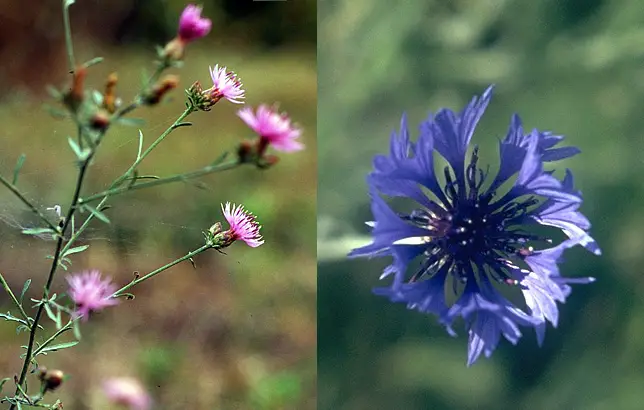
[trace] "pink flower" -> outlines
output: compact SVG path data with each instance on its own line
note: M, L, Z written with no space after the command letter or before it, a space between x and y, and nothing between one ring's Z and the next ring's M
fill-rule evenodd
M241 240L251 247L257 247L263 244L264 241L259 231L261 227L257 221L255 215L244 209L242 205L236 206L226 202L225 207L223 203L221 206L223 213L230 226L229 230L225 232L225 236L233 241L237 240Z
M101 273L97 270L93 270L67 276L66 279L69 285L69 295L76 305L76 314L83 317L83 321L87 321L91 312L98 311L110 306L118 304L117 299L110 297L117 289L109 277L104 280L101 279Z
M191 4L186 6L181 15L179 20L178 37L184 42L188 42L205 36L210 32L212 23L210 19L201 17L202 7Z
M116 404L128 406L132 410L147 410L151 408L152 404L151 398L139 381L133 378L123 377L121 378L113 378L106 381L103 385L103 390L110 401Z
M272 145L276 150L287 152L298 151L303 149L304 145L294 139L300 138L301 132L299 128L292 124L290 119L285 113L279 114L276 108L271 108L265 105L260 105L255 114L249 106L238 111L238 116L252 129L259 135L264 144Z
M211 76L213 83L213 87L208 90L210 96L215 102L222 98L225 98L233 103L239 104L243 104L243 101L245 92L242 87L243 85L236 74L231 71L227 71L227 67L220 68L217 64L214 68L210 67Z

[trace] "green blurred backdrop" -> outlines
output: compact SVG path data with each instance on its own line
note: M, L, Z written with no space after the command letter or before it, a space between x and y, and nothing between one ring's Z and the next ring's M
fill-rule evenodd
M227 249L225 255L210 251L195 258L196 270L186 262L135 288L136 299L101 313L84 326L84 340L79 346L44 358L40 364L64 370L71 378L51 397L61 397L67 409L110 409L99 388L105 377L134 376L142 379L160 409L315 409L316 396L315 216L316 168L316 109L315 0L247 2L205 1L203 14L214 21L210 36L189 46L182 69L173 71L181 77L180 87L160 107L140 109L133 115L147 120L142 130L149 144L184 110L184 90L197 79L205 85L210 81L208 65L221 64L237 72L244 84L249 105L278 102L303 129L304 152L280 155L280 164L264 172L249 167L200 179L204 187L189 183L133 192L112 201L110 227L96 222L79 243L91 245L88 251L74 260L73 270L96 268L125 284L135 271L146 273L202 245L202 231L223 218L218 204L228 201L242 203L259 217L266 243L255 250L238 243ZM73 155L65 139L75 132L66 121L52 119L44 109L46 83L63 88L68 80L62 28L61 1L40 0L28 8L15 1L0 2L0 172L9 176L21 152L28 156L18 185L42 210L55 204L68 205L75 178ZM151 70L155 44L162 45L173 37L184 1L79 0L70 8L77 58L80 62L102 55L106 60L89 71L88 86L102 89L107 74L119 72L118 94L127 101L138 89L142 67ZM235 114L237 107L223 100L210 112L198 112L188 118L195 126L177 130L142 164L141 173L169 175L202 167L252 133ZM54 243L20 236L20 227L36 222L6 190L0 188L0 270L18 292L27 278L34 280L28 297L39 298ZM124 171L136 155L138 129L119 126L110 131L88 177L85 193L96 192ZM19 356L26 334L16 336L13 324L0 321L0 377L11 376L19 370ZM57 293L66 291L62 273L53 286ZM6 295L0 294L0 312L10 308Z
M404 409L644 409L644 300L641 296L644 235L643 133L644 73L644 8L639 0L452 1L420 0L393 3L381 0L326 0L319 4L319 40L318 44L320 143L318 207L318 364L319 410ZM490 82L496 84L495 94L473 140L480 145L485 159L497 165L497 139L504 137L512 112L519 112L527 128L548 129L567 136L566 143L580 148L583 153L558 166L571 168L586 199L582 209L593 224L592 233L604 250L601 258L577 249L568 252L561 271L568 276L596 276L597 283L577 287L561 310L559 329L549 328L544 346L538 349L533 332L527 332L516 348L503 340L490 360L481 359L470 369L465 368L467 334L452 339L433 318L406 309L370 293L388 260L346 260L344 256L351 248L370 242L363 222L371 218L364 175L370 171L373 154L387 152L390 132L398 127L402 111L407 111L414 139L418 123L431 111L446 107L460 111L474 94L480 94Z

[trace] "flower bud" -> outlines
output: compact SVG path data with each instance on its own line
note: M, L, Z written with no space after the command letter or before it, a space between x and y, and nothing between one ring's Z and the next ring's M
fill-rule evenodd
M222 230L222 224L219 222L214 223L209 229L210 234L214 236L215 235L219 234Z
M64 95L63 100L72 112L76 112L80 106L84 98L84 81L87 74L87 68L80 66L74 70L72 80L72 84L69 91Z
M244 141L239 144L237 151L238 157L240 163L247 163L252 162L255 155L255 147L250 141Z
M115 92L116 85L118 81L118 77L116 73L111 73L107 78L104 95L103 102L103 107L110 113L114 113L116 110L116 104L117 98Z
M176 88L179 82L179 77L175 75L167 75L158 82L155 85L151 90L144 95L143 100L145 104L150 106L158 104L162 100L163 96L173 89Z
M56 369L52 370L48 370L43 367L38 370L39 374L39 378L43 384L45 390L53 391L60 386L63 382L65 378L64 372Z
M94 129L99 131L103 131L107 129L110 123L110 118L109 113L105 110L101 109L94 113L90 120L90 126Z

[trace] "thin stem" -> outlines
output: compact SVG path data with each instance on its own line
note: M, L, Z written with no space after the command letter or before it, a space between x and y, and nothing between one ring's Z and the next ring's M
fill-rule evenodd
M69 8L72 4L67 4L69 0L63 0L63 16L66 48L70 73L74 73L76 68L73 49L73 44L71 32L71 28L69 16Z
M114 114L115 118L119 118L127 114L137 108L142 104L143 100L143 95L148 89L159 77L162 72L166 70L170 66L165 62L159 62L155 70L152 74L146 81L142 88L141 92L139 92L132 102L119 110Z
M59 336L63 333L71 329L73 324L76 319L72 319L51 336L36 349L35 349L33 353L33 357L35 357Z
M194 256L212 247L211 245L206 244L201 247L195 250L190 252L184 256L169 263L143 276L136 279L113 293L112 297L117 297L122 296L125 291L138 284L148 279L149 279L167 269L193 257Z
M47 297L57 269L59 264L65 233L69 225L76 208L76 206L80 197L80 193L89 163L94 155L91 154L81 165L74 192L73 199L61 229L61 233L58 238L55 252L47 281L43 293L43 299ZM33 357L34 344L39 322L42 316L44 309L44 303L39 305L30 332L24 361L19 380L16 386L16 391L14 396L18 394L25 381L27 373ZM16 406L12 405L9 410L13 410Z
M166 129L141 155L140 154L137 158L127 171L113 182L112 187L120 183L126 179L147 156L154 149L173 131L179 126L188 115L195 111L195 107L189 106L184 111L174 122L171 126Z
M153 187L174 182L183 181L195 178L209 174L235 168L242 164L236 160L226 163L207 166L199 170L191 172L145 182L138 184L125 186L114 188L89 196L82 199L81 204L91 202L107 196L111 196L125 192L135 190Z
M6 291L9 295L15 305L19 310L24 319L28 322L26 323L29 324L31 318L27 315L22 306L10 288L8 284L2 274L0 272L0 281L2 285Z
M36 215L51 229L55 232L59 233L59 229L56 225L52 224L46 216L41 212L26 198L22 194L15 185L10 182L1 175L0 176L0 182L6 187L19 199Z
M154 143L144 152L137 155L137 158L131 166L119 177L112 182L106 191L89 197L92 201L100 198L101 200L95 209L101 209L111 195L110 190L114 190L116 186L124 181L136 168L150 152L178 126L193 110L192 108L187 108L164 133L160 135ZM75 241L87 227L95 215L92 212L86 219L80 227L73 234L61 252L63 253L70 249ZM89 202L88 199L80 198L77 205Z
M136 160L132 164L125 172L111 183L107 190L95 195L88 197L94 200L104 197L111 196L110 191L127 179L132 174L136 168L150 153L154 149L175 129L176 129L185 118L194 111L194 107L188 107L174 122L174 123L167 128L142 154L138 155ZM84 197L79 203L81 204L89 201Z

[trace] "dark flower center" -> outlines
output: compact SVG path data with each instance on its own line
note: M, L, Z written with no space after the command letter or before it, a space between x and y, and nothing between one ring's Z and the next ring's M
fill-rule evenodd
M425 244L424 259L420 270L411 278L411 282L431 275L446 264L450 265L449 270L453 278L462 283L474 278L475 272L479 275L485 274L504 284L516 284L509 270L509 266L515 266L511 259L521 259L532 254L532 248L527 246L528 242L540 240L550 242L549 240L521 230L520 225L526 222L526 217L540 201L533 197L520 200L516 198L505 203L500 202L490 203L497 192L480 190L488 173L477 167L478 157L478 147L474 147L470 162L466 168L464 178L457 175L453 178L449 167L445 168L445 184L444 191L449 201L445 206L442 216L425 209L414 210L408 215L400 215L403 219L430 231Z

